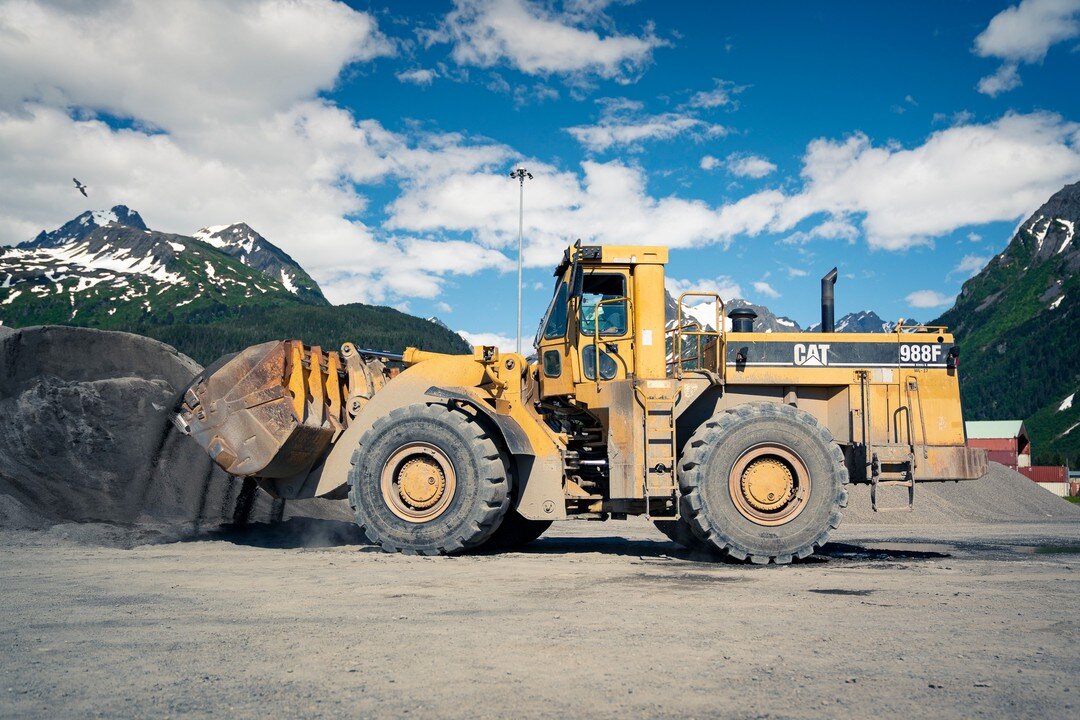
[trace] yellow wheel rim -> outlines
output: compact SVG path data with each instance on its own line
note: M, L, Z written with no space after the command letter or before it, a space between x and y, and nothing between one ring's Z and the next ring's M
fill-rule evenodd
M409 522L418 523L430 522L442 514L449 508L456 490L456 475L452 464L444 452L433 444L418 442L405 445L394 452L384 465L380 479L382 495L389 509L398 517Z
M810 476L801 458L787 447L778 444L766 443L750 448L736 461L729 475L728 483L731 500L741 515L758 525L771 526L781 525L791 521L803 510L810 495Z

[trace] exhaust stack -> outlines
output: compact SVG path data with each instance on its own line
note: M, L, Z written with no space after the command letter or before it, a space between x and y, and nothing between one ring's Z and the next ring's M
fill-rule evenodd
M826 332L830 333L834 332L835 315L834 290L838 272L836 266L821 279L821 332Z

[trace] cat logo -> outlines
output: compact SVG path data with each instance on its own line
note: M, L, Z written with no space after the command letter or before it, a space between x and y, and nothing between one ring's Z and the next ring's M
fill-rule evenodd
M828 353L830 346L829 344L803 344L799 343L794 345L794 364L801 366L824 366L828 365Z

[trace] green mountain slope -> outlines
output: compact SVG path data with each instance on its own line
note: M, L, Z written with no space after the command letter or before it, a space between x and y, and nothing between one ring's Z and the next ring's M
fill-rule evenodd
M1032 438L1036 464L1069 463L1071 467L1080 466L1080 402L1063 402L1080 388L1080 364L1075 356L1080 338L1080 241L1075 230L1080 226L1080 182L1063 188L1021 225L1007 247L978 274L965 283L954 307L930 324L947 324L956 336L961 349L960 382L966 417L971 420L1024 419Z
M226 248L221 249L190 237L151 231L140 223L126 226L111 216L97 226L81 222L79 232L51 238L45 235L20 247L0 249L0 323L10 327L59 324L135 332L167 342L204 365L229 352L270 339L296 338L331 349L348 340L362 347L397 352L409 345L440 352L469 352L463 338L440 325L387 308L362 305L329 306L312 280L310 292L297 292L306 273L275 265L273 274L261 272Z

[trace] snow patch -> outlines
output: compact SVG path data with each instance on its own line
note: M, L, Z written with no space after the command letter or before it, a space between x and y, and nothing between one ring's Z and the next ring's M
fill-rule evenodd
M1063 294L1054 300L1048 307L1048 309L1053 310L1057 308L1062 302L1065 296L1063 292Z
M1062 402L1059 406L1058 411L1061 412L1070 409L1072 406L1075 395L1075 393L1073 393L1062 401Z
M221 232L229 227L228 225L218 225L216 226L210 226L202 229L193 234L193 237L214 247L219 248L226 246L227 242L216 236Z
M19 290L15 290L9 294L9 295L4 301L0 302L0 304L6 305L10 304L18 297L23 293Z
M286 289L293 294L297 294L297 287L292 280L291 276L287 273L285 269L281 269L281 275L282 281Z
M214 279L216 276L216 272L213 266L210 261L206 261L206 266L205 264L207 274L210 279Z
M119 223L119 219L115 213L110 210L108 211L92 211L91 215L94 223L100 227L106 226L111 223Z
M174 243L176 242L169 241L168 243L172 248L176 252L182 252L186 249L184 245L180 243Z
M1063 226L1064 226L1067 232L1064 240L1061 245L1055 253L1055 254L1059 254L1065 251L1071 243L1074 236L1075 228L1074 223L1070 221L1059 218L1055 220Z

